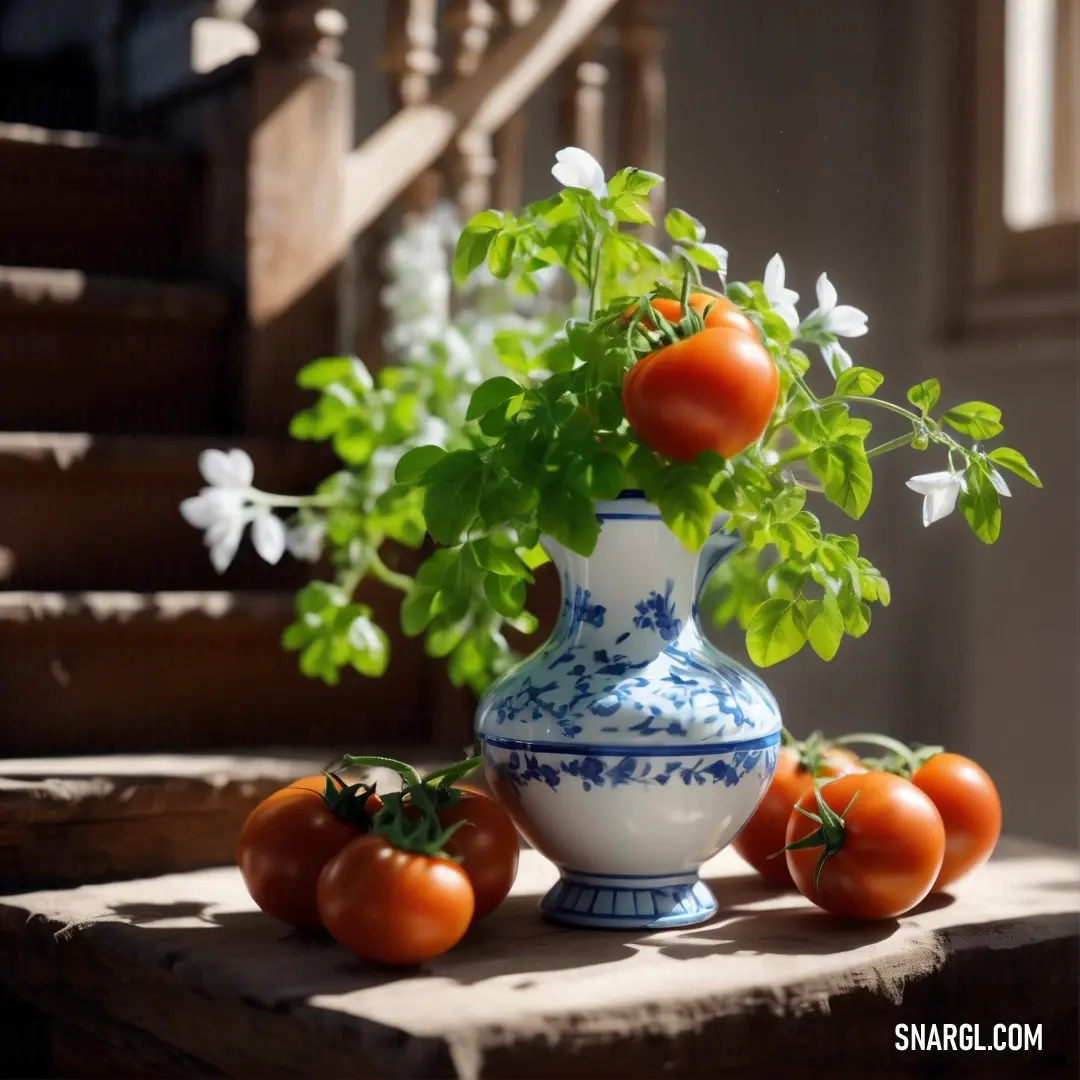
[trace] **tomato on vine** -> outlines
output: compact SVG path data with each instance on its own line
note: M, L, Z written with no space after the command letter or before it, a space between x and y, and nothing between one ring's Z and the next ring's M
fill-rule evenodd
M242 828L237 847L237 862L248 892L261 910L297 928L316 928L321 924L316 902L316 882L325 863L345 846L371 828L373 816L382 805L373 788L359 784L347 785L336 775L305 777L267 797L252 810Z
M391 843L385 836L374 834L355 839L328 861L317 880L318 908L323 924L338 943L363 958L386 964L419 964L455 946L468 929L474 912L474 893L467 874L460 865L441 856L404 849Z
M703 451L713 451L725 458L733 457L755 442L767 428L780 392L777 367L748 318L726 299L689 295L689 279L685 280L682 301L658 297L641 306L630 319L628 337L638 328L658 334L665 343L637 360L624 380L622 392L623 411L632 429L650 448L676 461L693 461Z
M796 805L788 821L785 858L798 890L824 910L845 917L868 920L895 918L919 904L932 889L942 865L945 848L945 832L940 815L930 798L906 779L883 771L848 775L819 785Z
M815 777L833 777L866 771L855 754L845 749L829 745L816 735L802 742L782 746L778 752L776 769L770 784L750 819L735 839L732 846L755 870L778 884L791 886L793 881L783 854L787 827L794 805L813 791Z

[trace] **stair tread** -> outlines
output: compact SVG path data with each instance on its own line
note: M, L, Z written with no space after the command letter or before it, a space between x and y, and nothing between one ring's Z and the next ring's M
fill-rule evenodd
M0 624L7 622L25 623L77 618L98 622L111 620L126 622L133 620L165 622L185 618L262 620L268 616L279 618L293 611L293 595L291 591L170 590L147 592L124 590L91 590L72 592L14 590L0 593Z
M205 281L163 281L88 273L81 270L0 265L0 314L59 315L73 313L99 318L103 316L222 325L226 323L234 306L233 293L226 285Z
M188 151L166 144L137 139L127 139L91 132L68 129L43 127L38 125L10 122L0 122L0 142L17 146L47 147L74 153L92 151L128 154L136 157L159 160L163 162L183 164L193 160L193 155Z

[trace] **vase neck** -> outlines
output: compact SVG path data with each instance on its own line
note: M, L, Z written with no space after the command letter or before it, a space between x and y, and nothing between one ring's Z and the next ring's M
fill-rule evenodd
M597 505L602 531L592 556L583 557L546 538L544 544L560 574L563 594L561 616L551 641L606 652L613 664L623 665L647 662L688 633L696 633L695 602L700 577L699 562L704 563L711 555L688 551L661 520L656 508L642 499L628 499Z

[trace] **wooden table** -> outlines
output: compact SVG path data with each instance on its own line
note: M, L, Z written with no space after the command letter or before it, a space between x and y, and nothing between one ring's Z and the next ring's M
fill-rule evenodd
M9 992L51 1017L47 1038L55 1075L407 1077L700 1077L875 1076L1077 1076L1078 919L1080 870L1071 854L1014 842L1003 843L995 859L948 896L934 898L903 919L871 925L846 922L824 915L796 894L770 888L727 851L704 868L722 908L707 926L657 933L582 931L549 926L536 914L537 899L557 876L552 865L527 850L512 897L452 952L421 969L393 971L363 963L322 937L291 932L254 909L232 867L0 898L0 977ZM979 1023L982 1042L992 1041L994 1024L1042 1024L1041 1051L899 1052L895 1024Z

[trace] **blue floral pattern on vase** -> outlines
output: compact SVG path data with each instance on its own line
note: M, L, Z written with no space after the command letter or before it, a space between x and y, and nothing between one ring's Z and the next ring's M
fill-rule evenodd
M667 578L664 594L654 591L649 593L648 597L636 603L635 608L637 613L633 619L633 625L638 629L655 631L663 641L669 642L674 640L680 635L682 627L681 620L675 616L675 606L671 598L674 582Z
M525 751L512 750L505 759L495 756L489 746L484 746L485 763L508 782L517 793L535 781L557 790L564 777L570 777L580 782L583 791L633 784L665 786L669 783L681 783L686 786L722 783L728 787L736 785L746 776L763 766L769 776L775 769L777 746L735 751L713 758L699 756L695 759L658 761L647 756L626 755L614 758L596 755L568 758L542 755Z

